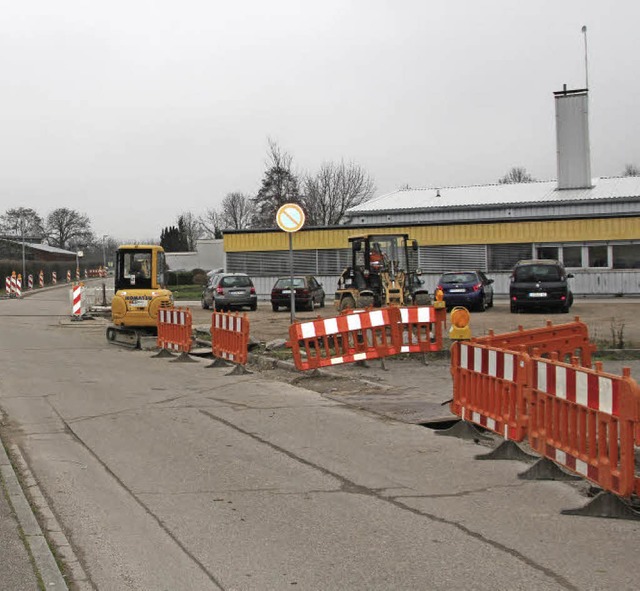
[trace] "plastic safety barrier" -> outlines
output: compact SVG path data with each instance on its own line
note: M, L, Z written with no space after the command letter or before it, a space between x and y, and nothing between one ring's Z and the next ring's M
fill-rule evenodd
M246 313L242 315L225 312L212 312L211 335L212 353L215 357L241 365L246 365L248 358L248 351L250 324Z
M412 353L442 351L443 336L446 320L446 308L437 309L431 306L408 306L399 308L401 320L400 335L402 342L400 353Z
M527 434L527 407L524 389L529 356L523 352L510 352L474 342L455 342L452 348L451 367L453 382L453 399L451 403L451 411L462 419L476 424L492 431L509 440L522 441Z
M640 391L627 370L623 377L601 372L599 365L595 370L578 366L578 359L574 360L575 364L568 364L552 359L533 358L530 397L530 423L529 444L535 451L573 472L622 497L628 497L634 492L640 492L640 480L635 474L634 443L640 418Z
M76 284L74 283L72 287L72 316L77 317L81 317L83 314L83 300L84 284L80 283Z
M531 354L534 348L538 348L538 355L545 357L555 353L559 359L568 361L574 356L579 356L582 366L590 368L592 361L592 354L597 347L589 341L588 326L575 317L574 322L558 325L554 325L548 320L545 327L524 330L520 325L517 331L495 335L491 330L489 335L475 338L474 342L481 343L504 349L513 350L523 347Z
M158 311L158 323L157 346L162 349L166 349L176 351L189 353L192 345L192 316L191 311L187 308L160 308Z
M297 369L306 370L352 362L385 357L399 352L401 340L399 335L400 311L395 306L346 314L330 318L292 324L289 329L289 342Z

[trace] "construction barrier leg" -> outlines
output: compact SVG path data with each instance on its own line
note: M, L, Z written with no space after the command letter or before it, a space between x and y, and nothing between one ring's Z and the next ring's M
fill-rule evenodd
M229 367L230 364L223 359L218 357L217 357L212 361L213 362L205 367L208 368L212 368Z
M161 348L157 354L151 356L151 358L171 358L175 357L175 355L167 349L163 348Z
M241 375L250 374L254 373L248 370L247 370L245 366L240 364L235 364L235 366L232 371L224 375L228 376L235 375Z
M588 504L581 508L562 510L562 515L571 515L622 519L627 520L640 521L640 512L636 511L631 505L613 493L604 491L595 496Z
M512 460L528 462L535 462L539 457L524 452L514 441L508 440L503 440L495 449L488 453L474 456L476 460Z
M473 425L466 421L460 420L453 426L445 430L435 431L435 435L455 437L465 440L469 440L477 442L480 441L491 441L492 438L483 434Z
M568 473L555 463L544 456L524 472L518 474L518 479L529 480L544 480L567 481L574 481L583 480L580 476Z
M184 351L182 351L178 357L170 361L170 363L197 363L197 360L193 359L189 354Z

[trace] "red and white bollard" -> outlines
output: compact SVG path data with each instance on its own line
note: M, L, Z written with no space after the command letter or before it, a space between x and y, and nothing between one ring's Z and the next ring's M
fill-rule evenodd
M34 275L30 274L28 276L28 289L31 290L33 289L33 276Z
M71 271L69 270L67 270L66 279L67 283L70 283L71 281Z
M21 274L18 274L16 282L16 286L15 297L17 298L21 298L22 282L22 278Z
M44 287L44 272L42 269L39 274L39 287L42 288Z
M15 271L13 271L11 276L10 285L10 297L15 297L16 292L17 288L17 280Z
M11 296L11 277L7 275L5 283L6 285L6 296L9 297Z
M54 271L52 273L52 284L57 284L57 273L58 272Z
M76 319L80 319L83 315L82 304L82 296L84 289L84 283L74 283L72 290L72 318Z

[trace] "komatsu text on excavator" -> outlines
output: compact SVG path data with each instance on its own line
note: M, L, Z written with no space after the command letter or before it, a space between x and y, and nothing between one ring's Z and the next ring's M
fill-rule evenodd
M142 336L152 336L157 334L158 310L162 307L170 308L173 304L172 293L165 287L165 257L163 247L155 245L122 245L117 249L115 265L115 277L114 296L112 302L112 325L107 328L107 340L114 343L134 348L139 347Z

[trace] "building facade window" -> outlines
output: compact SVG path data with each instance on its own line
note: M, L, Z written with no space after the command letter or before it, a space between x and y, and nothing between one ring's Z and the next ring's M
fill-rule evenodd
M624 245L612 245L612 267L615 269L640 269L640 244L628 244Z
M582 267L582 246L564 246L562 249L562 257L563 263L565 267L570 267L577 268Z
M542 259L550 259L559 260L559 247L555 246L541 246L537 248L537 258Z
M598 268L609 267L608 256L608 247L605 245L590 245L586 247L587 249L587 255L588 267L594 268Z

